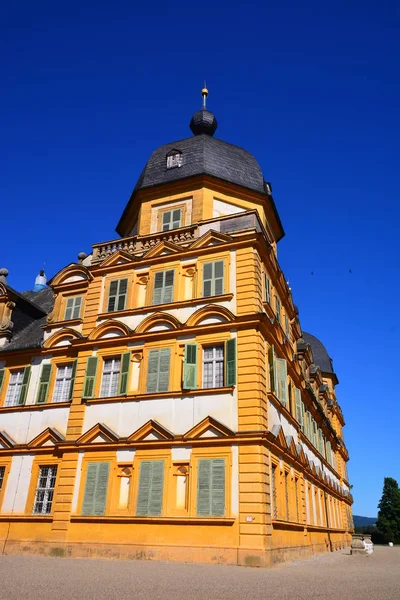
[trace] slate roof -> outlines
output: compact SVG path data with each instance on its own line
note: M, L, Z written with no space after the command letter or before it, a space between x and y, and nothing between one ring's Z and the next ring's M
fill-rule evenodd
M134 191L199 175L209 175L233 183L266 195L266 190L262 171L256 159L248 152L242 148L213 137L207 134L199 134L185 139L160 146L151 155L139 178ZM166 154L174 149L179 150L182 154L182 166L166 169Z
M320 367L321 372L325 373L334 374L333 364L331 359L325 347L319 339L309 333L303 332L302 337L307 344L310 344L314 360L314 363Z
M8 286L17 296L16 308L13 310L12 319L14 324L13 333L10 343L0 348L0 352L6 352L31 348L41 347L43 340L43 333L42 325L46 324L46 316L52 310L54 303L54 296L51 288L45 288L39 292L25 291L27 292L17 292Z

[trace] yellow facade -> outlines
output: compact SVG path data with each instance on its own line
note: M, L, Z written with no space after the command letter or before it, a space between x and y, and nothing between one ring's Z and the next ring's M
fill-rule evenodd
M293 298L277 260L276 245L282 235L270 196L203 174L139 190L133 196L119 224L124 238L93 245L93 254L63 269L49 282L54 294L54 305L43 328L43 345L8 351L6 342L0 354L0 369L3 375L0 397L0 468L4 466L0 497L0 538L4 553L20 552L69 556L94 556L198 561L259 566L348 546L352 535L351 500L345 465L349 458L343 441L343 418L335 396L336 376L316 366L311 345L304 341ZM10 290L0 283L0 315L7 312ZM30 367L26 390L22 391L25 367ZM179 218L174 227L162 230L167 221Z

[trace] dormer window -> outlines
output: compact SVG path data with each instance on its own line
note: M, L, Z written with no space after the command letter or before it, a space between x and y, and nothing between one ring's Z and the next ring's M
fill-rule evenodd
M166 157L167 165L167 169L169 169L177 167L181 167L183 162L182 159L182 152L178 150L174 149L167 153Z

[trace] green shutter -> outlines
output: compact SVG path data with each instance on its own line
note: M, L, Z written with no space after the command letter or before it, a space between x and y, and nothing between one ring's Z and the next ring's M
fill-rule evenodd
M301 396L301 390L295 387L294 390L295 397L296 411L296 417L302 431L304 432L304 407L303 402Z
M286 314L285 315L284 319L285 323L285 334L288 339L290 338L289 320Z
M170 350L171 349L168 348L159 350L159 366L158 385L157 392L164 392L168 391L169 386L170 364Z
M0 370L0 393L1 391L4 380L5 374L5 369L3 368L1 369Z
M146 389L147 393L153 393L157 392L158 376L159 352L158 350L150 350L148 357L148 367L147 376Z
M264 273L264 297L265 301L269 303L270 301L270 281L266 273Z
M276 394L277 390L276 362L274 346L272 345L271 345L268 351L269 370L270 374L270 386L271 390L270 391Z
M66 309L64 318L65 320L69 320L72 319L72 315L74 302L74 298L68 298L66 306Z
M203 266L203 297L213 296L216 295L220 295L224 293L224 261L214 261L216 262L205 263Z
M76 374L77 364L77 360L74 360L72 364L72 370L70 387L69 391L68 400L72 401L74 388Z
M168 270L155 273L154 283L153 298L153 304L159 304L168 303L173 301L174 281L174 270Z
M185 347L184 365L183 376L183 389L196 389L197 385L197 344L186 344Z
M52 369L52 364L43 364L42 366L37 397L37 403L45 403L47 399Z
M109 292L108 305L108 309L107 307L108 312L116 311L115 310L116 302L118 290L118 282L119 281L115 280L110 282Z
M280 300L276 294L275 298L276 304L276 318L278 322L279 324L280 322L281 308L281 304Z
M223 516L225 512L225 459L200 459L198 462L197 501L197 506L196 508L198 516Z
M147 381L146 386L147 393L155 393L168 391L169 385L170 361L170 348L163 348L165 349L154 350L150 350L149 354L148 363Z
M83 389L83 398L92 398L94 395L95 381L96 375L98 358L94 356L87 358L86 370Z
M128 280L126 279L122 279L118 281L119 285L118 294L117 306L116 310L120 311L125 309L126 302L127 288L127 284Z
M162 513L163 487L164 481L164 460L154 460L152 461L141 461L140 472L138 495L136 511L136 516L160 516Z
M109 473L110 464L107 462L89 462L87 468L84 496L82 508L82 514L87 515L104 515L106 504L107 493Z
M122 279L120 280L115 280L110 282L108 304L107 312L125 310L127 291L128 279Z
M285 359L276 358L275 362L276 362L277 387L277 394L278 398L283 405L288 406L288 393L287 370L287 364Z
M119 392L118 390L119 395L123 395L127 393L129 372L130 367L131 353L127 352L122 355L121 366L120 376L119 383Z
M153 305L160 304L162 303L162 296L164 281L164 272L158 272L155 274L154 281L153 297L152 301Z
M74 305L73 314L72 318L75 319L79 318L80 316L82 301L82 297L75 297L74 300L75 300Z
M236 338L232 338L226 342L225 346L226 360L226 374L225 378L226 386L232 386L236 384Z
M25 402L29 383L31 372L31 366L27 366L24 370L23 382L22 383L20 396L18 401L18 405L23 405Z

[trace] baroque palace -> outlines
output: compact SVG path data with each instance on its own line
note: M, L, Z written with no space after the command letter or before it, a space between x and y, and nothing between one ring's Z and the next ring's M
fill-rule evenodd
M243 149L213 137L218 123L206 106L207 89L203 90L203 109L194 114L189 125L194 136L158 147L151 155L117 224L118 239L94 244L90 255L78 254L78 262L67 265L47 283L42 271L32 291L19 293L7 284L7 269L0 270L0 543L3 554L21 552L62 556L94 556L178 560L264 566L277 562L349 546L353 529L350 490L346 466L348 455L342 434L344 419L334 391L338 380L325 347L317 338L302 331L291 291L277 261L277 243L285 235L270 189L255 158Z

